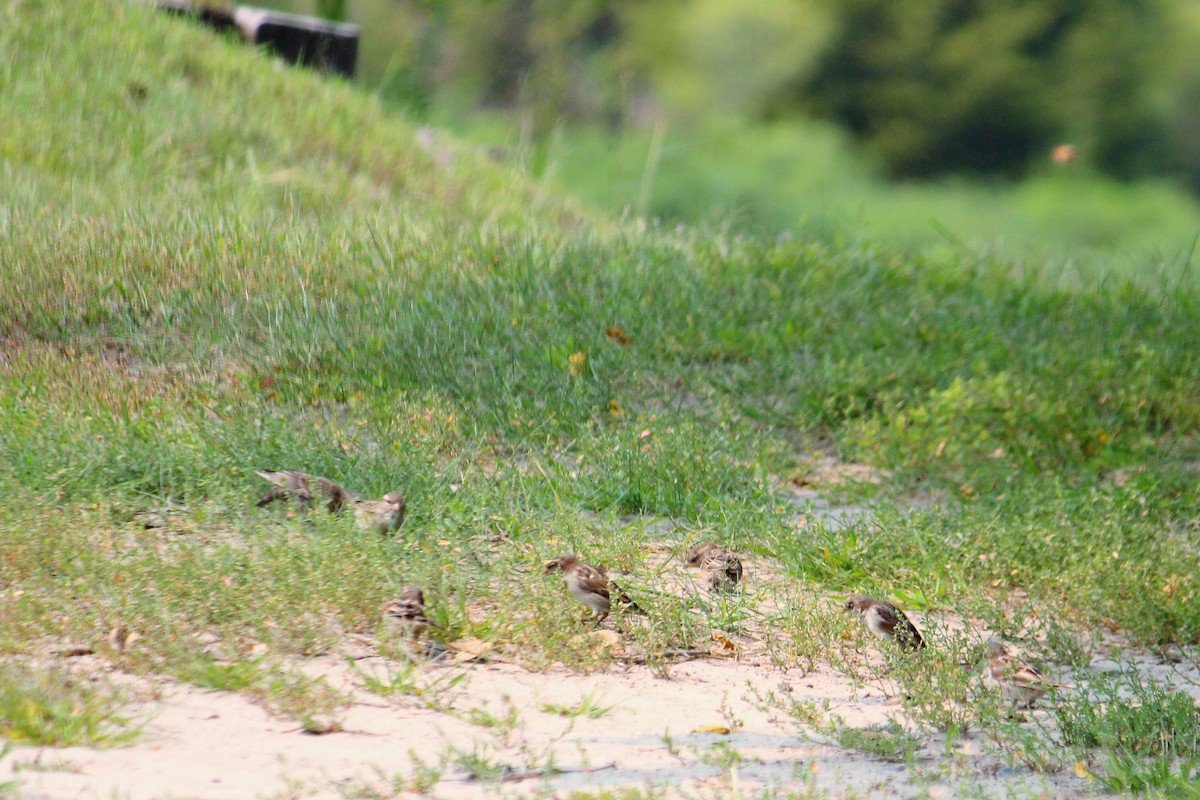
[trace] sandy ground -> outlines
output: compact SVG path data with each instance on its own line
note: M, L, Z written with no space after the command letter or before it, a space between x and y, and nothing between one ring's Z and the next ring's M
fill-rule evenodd
M800 700L825 701L852 726L882 723L901 713L898 703L875 688L856 687L842 675L819 671L810 673L724 659L700 659L677 664L664 679L639 666L584 676L560 670L534 674L508 664L427 665L425 677L433 681L466 672L467 678L439 696L460 714L428 709L413 698L386 699L359 689L347 660L328 655L305 663L304 668L353 693L356 701L343 718L344 732L315 736L302 732L294 721L278 718L236 694L203 690L165 680L141 688L153 688L160 699L140 703L133 711L151 718L133 746L104 750L84 748L17 748L0 766L0 780L16 775L23 798L177 798L406 797L417 765L447 763L427 796L449 798L542 795L566 798L574 791L653 786L674 797L756 797L768 790L835 797L952 797L971 790L983 796L1078 797L1095 787L1068 770L1047 776L1003 765L978 733L947 746L942 737L930 737L909 763L878 760L804 733L776 710L764 709L755 696L771 691ZM510 768L504 781L480 781L461 766L467 753ZM601 716L567 718L545 708L551 704L575 708L586 698L609 710ZM475 708L499 718L516 716L512 727L474 724L461 718ZM1147 658L1140 666L1163 681L1181 673ZM388 665L376 655L358 659L356 668L385 675ZM696 732L707 725L728 727L732 733ZM542 769L550 762L565 772L547 778ZM1112 662L1096 662L1096 669L1115 668Z

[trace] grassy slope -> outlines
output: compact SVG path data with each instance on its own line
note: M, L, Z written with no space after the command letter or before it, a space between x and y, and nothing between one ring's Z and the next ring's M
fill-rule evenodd
M534 575L538 559L572 547L619 569L641 564L640 528L620 523L623 513L676 516L690 530L778 557L805 588L878 590L913 604L980 614L1005 627L998 604L1019 587L1058 632L1078 621L1101 621L1157 643L1198 640L1195 437L1200 418L1200 295L1187 287L1140 288L1120 281L1069 289L999 262L904 258L881 247L762 243L694 232L618 229L448 141L421 144L415 129L344 86L285 68L188 25L119 2L11 3L0 31L0 118L20 121L1 126L0 375L0 589L20 598L0 608L0 651L24 652L48 632L86 639L126 666L205 675L197 632L303 654L331 644L339 627L371 630L379 603L409 579L426 584L437 616L450 632L498 639L530 660L587 660L566 638L576 610L561 604L561 586ZM950 502L926 513L884 513L884 524L848 534L796 528L777 492L815 443L897 470L894 489L931 485ZM401 544L362 539L345 520L314 517L315 537L250 506L257 466L305 466L371 494L402 486L412 509ZM744 618L743 601L696 616L662 598L653 625L630 635L679 646ZM169 534L141 528L137 511L182 503ZM797 593L776 622L787 632L820 622ZM112 652L103 635L119 624L144 633L136 649Z

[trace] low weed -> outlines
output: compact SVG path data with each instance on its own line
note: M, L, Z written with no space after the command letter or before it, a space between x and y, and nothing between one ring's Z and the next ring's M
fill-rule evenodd
M4 797L13 796L18 788L19 782L15 780L0 781L0 797ZM12 743L7 741L0 748L0 761L12 753Z
M1037 771L1056 771L1075 761L1077 773L1096 780L1110 791L1168 797L1190 797L1200 772L1200 709L1184 692L1170 692L1135 672L1131 667L1112 674L1077 675L1080 687L1058 693L1049 705L1049 718L1029 726L1022 717L996 718L984 731L1012 758Z
M482 705L454 712L455 716L471 724L487 728L502 744L507 745L522 723L516 706L508 696L501 696L502 711L492 711L485 700Z
M469 678L468 672L447 673L431 677L418 661L410 659L398 662L387 661L383 665L381 677L376 670L366 671L354 663L349 664L368 691L385 698L390 698L398 696L415 698L423 706L436 711L451 711L456 698Z
M103 681L93 681L85 676L55 666L33 666L6 658L0 669L0 735L10 742L36 745L112 747L128 744L136 739L143 725L120 712L129 700L122 691Z
M411 771L405 774L401 773L389 774L376 765L371 767L373 774L370 778L357 778L347 781L339 781L334 785L338 794L347 800L389 800L405 793L428 794L440 782L444 772L444 764L439 761L430 764L426 763L410 749L409 757L412 764Z
M274 713L297 720L305 732L319 734L341 731L340 712L348 705L348 698L335 690L322 678L312 678L295 669L257 659L224 663L207 658L195 658L167 667L180 679L201 687L241 693Z
M887 761L905 761L911 758L921 744L921 740L895 722L859 728L846 724L842 718L835 715L819 730L845 748L856 750L872 757Z
M616 707L612 705L602 705L601 696L598 692L590 692L581 698L580 702L573 706L569 706L551 703L544 703L539 708L544 712L569 718L584 717L598 720Z

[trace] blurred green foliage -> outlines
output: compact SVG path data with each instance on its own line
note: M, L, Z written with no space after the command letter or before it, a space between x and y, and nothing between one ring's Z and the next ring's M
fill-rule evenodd
M918 176L949 171L1019 172L1065 138L1084 146L1096 166L1118 175L1144 174L1164 167L1168 158L1166 133L1172 105L1160 90L1172 59L1182 59L1171 0L1129 0L1097 2L1070 0L850 0L838 4L839 29L811 80L796 88L797 103L840 120L868 143L894 172Z
M347 14L364 25L363 79L394 103L423 114L437 100L464 111L486 107L519 111L534 140L545 146L559 122L601 123L614 130L666 121L699 129L734 118L758 123L805 115L826 118L847 128L891 175L925 177L950 173L1023 174L1047 160L1052 146L1071 142L1084 163L1118 178L1170 175L1200 188L1200 67L1193 54L1200 51L1200 7L1189 0L669 0L649 4L632 0L468 0L454 4L427 0L403 3L349 3ZM309 13L337 4L312 0L275 0L269 4Z

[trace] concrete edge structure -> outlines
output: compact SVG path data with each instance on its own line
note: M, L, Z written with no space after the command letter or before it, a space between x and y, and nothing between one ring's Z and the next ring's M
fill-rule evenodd
M357 24L330 21L319 18L247 6L224 7L181 0L152 0L156 7L169 13L191 17L220 32L236 30L245 41L257 46L264 46L289 63L310 67L347 78L353 78L356 71L358 48L361 30Z

